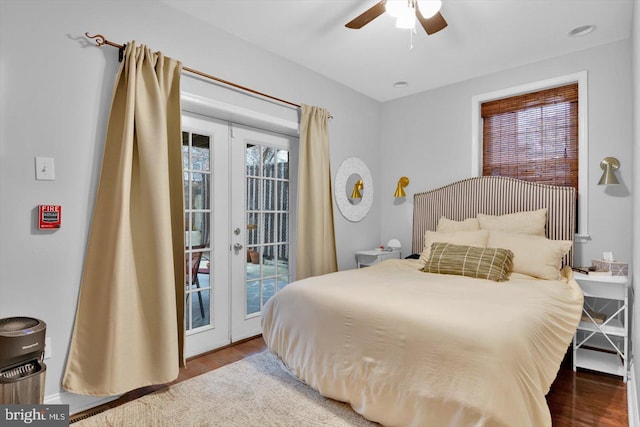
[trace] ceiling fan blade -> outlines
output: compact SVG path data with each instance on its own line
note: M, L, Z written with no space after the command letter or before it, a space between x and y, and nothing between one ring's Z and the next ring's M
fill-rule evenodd
M426 32L430 35L434 34L443 29L448 25L446 21L440 12L438 12L433 16L429 18L424 18L420 11L416 7L416 15L421 24Z
M386 0L382 0L358 16L346 24L345 27L353 29L359 29L373 20L382 14L385 10L385 6Z

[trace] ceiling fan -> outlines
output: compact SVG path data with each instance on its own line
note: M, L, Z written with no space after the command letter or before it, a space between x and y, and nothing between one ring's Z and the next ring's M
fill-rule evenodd
M353 29L360 29L386 11L390 15L397 18L396 27L414 29L416 17L428 35L432 35L445 28L448 24L440 12L441 0L382 0L346 24L345 27Z

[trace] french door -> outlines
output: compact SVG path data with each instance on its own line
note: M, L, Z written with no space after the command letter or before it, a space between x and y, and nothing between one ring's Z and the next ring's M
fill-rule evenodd
M183 158L185 209L185 258L186 288L185 325L186 331L185 356L190 357L260 333L260 318L262 306L276 292L287 284L293 275L289 266L294 264L290 255L295 253L292 247L292 231L296 229L291 212L294 203L296 167L295 163L297 139L193 114L183 113Z
M232 311L231 322L232 340L236 341L261 333L261 309L270 297L288 284L293 275L295 249L292 245L295 226L292 210L295 206L296 180L292 178L297 176L297 140L291 137L241 126L232 126L231 160L234 166L231 183L231 211L233 253L231 257L232 285Z

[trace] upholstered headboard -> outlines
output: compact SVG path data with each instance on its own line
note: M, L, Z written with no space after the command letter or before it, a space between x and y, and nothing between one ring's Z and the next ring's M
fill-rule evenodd
M548 208L547 217L546 234L549 239L574 241L576 206L576 193L573 187L562 187L533 183L506 177L492 176L484 176L465 179L433 190L414 194L413 228L413 253L419 253L423 251L425 230L436 230L438 219L443 216L458 221L474 217L479 213L497 215ZM564 259L564 265L572 265L573 248Z

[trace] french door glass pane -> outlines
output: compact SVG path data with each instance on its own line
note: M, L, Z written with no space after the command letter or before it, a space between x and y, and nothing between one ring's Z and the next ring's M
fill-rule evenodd
M263 305L282 287L288 283L289 263L289 151L247 143L246 150L246 169L247 175L246 186L247 234L246 244L248 248L247 263L246 298L246 315L259 314Z
M259 233L258 214L251 212L247 214L247 241L248 245L253 245L258 244L260 240L259 237Z
M191 299L192 329L207 326L211 323L210 316L210 300L211 290L203 290L193 294ZM202 299L202 305L201 305L200 299Z
M289 196L288 198L289 190L289 181L279 181L277 185L278 185L277 193L278 197L277 198L278 202L277 209L280 211L287 211L289 208Z
M264 190L263 194L264 202L264 210L275 210L276 202L276 195L274 189L275 181L271 179L266 179L263 181L264 185Z
M276 226L275 221L275 213L265 213L264 216L264 243L275 243L275 230Z
M278 229L277 242L289 242L289 213L278 213L278 225L279 223ZM288 249L288 244L287 247Z
M183 158L182 156L183 164L183 170L187 170L190 169L189 164L189 150L190 138L191 134L188 132L184 132L183 130L182 135L182 148ZM186 172L185 175L187 175Z
M289 271L289 244L282 244L277 246L277 253L276 268L277 268L276 272L278 276L283 275L288 275Z
M191 307L192 294L187 293L186 296L186 301L185 322L185 330L189 330L192 329L192 320L191 311L192 305Z
M246 176L260 176L260 146L248 144L246 150Z
M277 157L277 178L289 180L289 152L285 150L278 150Z
M261 308L260 301L260 281L255 280L247 282L247 315L259 313Z
M261 210L260 197L260 189L259 191L260 180L256 178L247 178L247 211Z
M192 203L186 206L192 209L210 209L210 175L203 173L191 173L190 175L190 180L189 184L191 187L192 199Z
M275 164L276 160L275 157L276 149L269 147L263 147L263 172L264 170L263 177L275 177Z
M209 242L209 231L211 226L210 221L211 217L210 212L204 211L192 211L187 219L187 224L190 224L189 230L186 233L186 245L194 247L203 246Z
M191 169L196 170L210 170L210 161L209 157L210 153L210 138L206 136L194 134L192 136L191 159Z
M277 291L276 286L276 279L275 277L271 277L263 280L263 288L262 301L262 305L266 304L266 303L270 297L271 298Z

